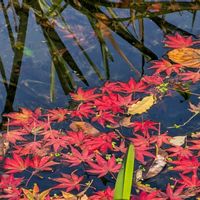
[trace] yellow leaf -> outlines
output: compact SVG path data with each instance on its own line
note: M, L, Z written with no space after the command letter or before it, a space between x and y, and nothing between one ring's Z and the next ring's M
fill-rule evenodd
M67 200L77 200L77 197L70 193L69 193L62 191L60 192L62 192L62 196Z
M195 68L200 68L200 49L188 48L182 48L178 49L175 49L171 51L169 51L167 55L168 55L169 59L176 63L180 64L186 67Z
M134 115L137 114L141 114L145 112L151 108L154 104L156 101L156 97L153 95L148 96L144 97L141 101L139 101L136 103L130 106L129 106L128 110L128 114Z

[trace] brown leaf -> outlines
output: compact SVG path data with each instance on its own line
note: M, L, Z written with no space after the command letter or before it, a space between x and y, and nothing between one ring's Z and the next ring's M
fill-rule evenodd
M68 126L72 129L72 130L76 132L78 131L82 131L86 134L96 136L98 136L100 131L98 130L93 126L89 123L80 121L75 121L73 122Z
M180 49L175 49L171 51L169 51L167 55L168 55L169 59L176 63L180 64L186 67L195 68L200 68L200 49L188 48L178 48Z
M9 147L9 142L5 140L7 139L3 138L2 134L0 134L0 156L4 156L6 153Z
M159 149L158 155L156 157L153 161L152 163L152 161L148 162L146 166L144 166L144 169L140 169L136 171L135 178L136 182L139 182L137 181L148 179L153 177L157 175L162 171L166 164L165 157L168 155L167 152L161 149Z

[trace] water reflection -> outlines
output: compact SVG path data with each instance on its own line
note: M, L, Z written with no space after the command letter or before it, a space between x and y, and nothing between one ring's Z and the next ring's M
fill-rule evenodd
M106 79L117 80L127 80L131 75L139 79L144 73L149 61L157 58L163 55L166 50L162 48L162 45L157 42L162 40L163 35L177 31L182 34L196 36L200 31L198 26L200 5L198 1L166 2L157 2L131 1L127 0L119 1L95 0L91 1L85 0L69 0L49 1L41 0L35 1L25 0L21 1L13 0L0 0L1 8L0 17L1 15L0 25L2 28L0 35L1 46L0 51L0 69L2 84L0 88L2 92L1 105L1 112L9 112L13 110L14 105L33 107L42 106L48 107L47 102L54 101L50 106L63 105L67 94L78 86L95 86L101 84L101 81ZM185 28L182 24L189 18L189 22ZM173 15L173 23L170 18Z

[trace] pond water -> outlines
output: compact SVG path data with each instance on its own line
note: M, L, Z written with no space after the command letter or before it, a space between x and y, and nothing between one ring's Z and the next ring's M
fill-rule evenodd
M36 3L27 1L18 2L18 1L11 2L5 1L1 1L0 23L0 44L1 42L0 53L1 81L0 88L0 107L1 113L8 112L23 107L33 108L40 107L49 108L66 106L68 92L73 90L79 87L88 88L100 86L107 80L118 81L127 81L131 77L136 77L133 66L143 74L147 74L152 73L148 69L151 60L159 59L169 50L163 47L162 41L165 35L177 32L183 35L190 35L198 39L200 32L200 19L199 4L194 2L190 3L186 1L179 3L172 3L168 2L158 3L135 3L131 9L126 0L123 4L116 0L112 3L101 1L96 1L96 7L88 1L83 1L83 5L79 5L78 1L62 1L63 10L59 12L59 6L50 12ZM155 120L161 117L167 127L175 118L178 123L184 121L188 117L184 110L186 103L181 96L177 96L173 101L164 101L159 112L153 112L152 114ZM197 86L192 88L192 92L199 93ZM164 116L159 115L163 112L167 114ZM102 23L108 23L109 28ZM42 16L42 12L47 14ZM177 107L175 111L173 107Z
M200 38L200 5L198 1L155 1L135 1L129 4L129 1L83 0L70 0L60 1L60 4L53 4L47 1L16 1L0 0L0 81L0 111L2 114L17 110L21 107L26 107L30 109L34 109L38 107L47 108L64 107L68 105L68 93L80 87L87 89L102 86L104 82L108 80L115 81L127 81L132 77L139 80L136 70L143 74L151 74L151 70L147 69L151 66L151 61L159 59L166 55L168 48L164 47L163 41L165 36L176 32L186 36L191 36L195 39ZM153 107L148 114L150 119L161 122L163 130L175 123L180 124L184 122L191 116L191 112L187 112L189 100L197 104L197 95L192 95L187 99L177 93L171 98L165 97L161 103ZM178 129L180 134L194 131L198 131L200 123L199 117L195 117L186 127ZM198 84L194 84L190 89L191 93L200 94L200 88ZM176 131L172 129L171 134Z

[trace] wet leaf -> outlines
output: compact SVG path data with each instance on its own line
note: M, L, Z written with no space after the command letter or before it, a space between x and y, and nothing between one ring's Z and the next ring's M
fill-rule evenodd
M187 136L177 136L173 137L172 139L170 139L169 143L170 141L170 144L177 146L182 146L185 142L185 140Z
M188 48L182 48L178 49L175 49L171 51L169 51L167 55L168 55L169 59L176 63L180 64L186 67L195 68L200 68L200 49Z
M165 157L168 155L167 152L161 149L159 149L159 153L158 154L154 160L147 163L147 165L143 168L145 169L140 169L136 171L135 178L136 182L140 181L141 180L148 179L158 175L163 169L166 165Z
M141 101L139 101L136 103L131 105L128 109L128 114L134 115L137 114L141 114L145 112L151 108L155 103L156 101L156 97L153 95L148 96L144 97Z
M9 142L5 139L3 137L1 133L0 135L0 157L5 155L9 147Z
M89 123L80 121L75 121L73 122L69 125L69 126L72 130L76 132L81 131L82 131L86 134L95 136L99 135L99 130L98 130L93 126Z
M63 195L64 199L69 200L77 200L77 197L74 195L73 194L62 191L61 190L62 194L62 197Z
M190 108L188 110L196 114L199 113L200 113L200 103L196 106L190 102L189 103Z

